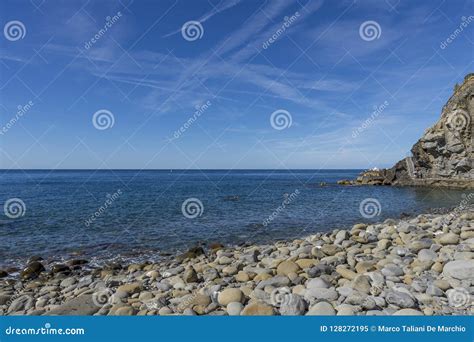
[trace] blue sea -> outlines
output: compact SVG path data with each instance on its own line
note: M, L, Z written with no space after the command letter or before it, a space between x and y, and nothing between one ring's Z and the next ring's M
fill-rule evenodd
M220 243L234 245L246 243L262 243L305 236L315 232L348 227L359 222L376 222L406 214L414 215L431 209L458 206L463 191L442 189L382 187L350 187L336 185L337 180L355 178L361 170L134 170L16 170L0 172L0 198L2 205L0 224L0 264L7 265L22 263L30 256L37 255L49 260L57 260L80 257L98 261L113 259L157 259L169 253L176 253L198 244ZM361 202L368 200L373 205L365 212L360 209Z

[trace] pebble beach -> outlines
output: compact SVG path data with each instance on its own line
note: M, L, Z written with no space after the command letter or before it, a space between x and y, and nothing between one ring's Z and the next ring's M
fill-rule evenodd
M374 224L356 224L349 229L318 233L299 239L268 244L237 246L212 245L208 248L196 247L181 255L174 256L159 262L146 262L126 265L111 262L99 267L90 265L88 260L74 259L61 263L48 263L39 257L30 258L24 269L15 274L0 270L0 315L428 315L472 315L474 311L474 207L463 207L444 214L423 214L412 218L390 219Z

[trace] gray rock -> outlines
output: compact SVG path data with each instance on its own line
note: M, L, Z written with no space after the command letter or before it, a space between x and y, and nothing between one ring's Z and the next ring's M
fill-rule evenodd
M324 280L325 279L318 278L314 278L307 281L306 286L308 289L319 288L329 288L330 286L331 285Z
M381 271L381 272L384 276L391 277L396 277L404 275L404 271L398 266L394 264L387 264Z
M444 295L444 293L441 289L437 287L432 284L431 284L429 285L428 286L426 292L428 295L435 296L439 297Z
M219 277L218 271L216 269L212 268L209 268L203 271L203 277L206 282L212 281Z
M304 296L305 299L311 301L315 299L322 300L333 301L337 299L338 295L337 291L333 288L325 289L327 288L312 288L306 290Z
M238 302L232 302L228 304L227 305L226 307L228 315L232 316L236 316L240 315L241 310L242 312L243 307L242 303Z
M8 303L12 297L13 296L9 295L0 294L0 305L4 305Z
M415 253L418 253L420 250L425 249L429 249L434 242L430 239L424 238L422 239L416 240L411 242L408 247L409 247L409 249Z
M415 301L413 297L406 293L398 291L390 290L387 294L385 298L386 302L390 304L396 305L397 307L404 308L411 308L415 306Z
M257 286L256 288L259 289L261 289L268 285L270 285L274 287L282 287L286 286L290 284L290 281L288 277L284 276L276 276L269 279L261 281Z
M59 306L45 313L45 315L50 315L67 316L74 315L79 316L92 315L98 311L99 307L94 302L92 295L83 295L70 300Z
M324 274L330 274L334 269L335 268L324 264L319 264L311 268L307 271L308 276L311 278L315 278L320 276Z
M397 316L399 315L404 316L422 316L423 314L423 313L417 310L413 309L403 309L399 310L392 314Z
M443 271L443 275L457 279L462 280L470 280L474 279L474 260L457 260L449 262L444 266Z
M356 290L367 294L370 292L371 286L369 282L369 277L368 277L364 275L358 275L352 282L352 287Z
M336 312L332 305L327 302L323 301L316 304L310 308L306 315L323 316L332 316L336 314Z
M178 266L174 268L170 268L163 272L162 273L163 278L168 278L181 273L184 271L184 267L182 266Z
M73 285L77 282L77 279L74 277L68 277L61 281L60 286L66 288L67 288Z
M26 311L32 308L34 301L33 297L29 295L20 295L20 296L14 299L11 303L7 311L7 313L12 313L20 311Z
M335 237L334 244L339 245L345 240L347 239L349 235L347 231L346 230L342 230L338 232Z
M418 252L418 259L423 262L430 261L435 261L437 258L437 253L432 250L428 249L423 249Z
M190 308L188 308L183 311L183 315L188 316L195 316L197 315L195 311Z
M157 289L162 291L164 292L169 290L173 287L168 283L163 282L159 282L155 284Z
M183 276L183 280L187 283L193 283L198 281L198 277L196 272L193 267L189 267L189 268L185 270Z
M289 316L302 315L305 313L307 305L306 301L300 296L296 294L289 294L285 296L285 300L281 303L280 308L280 314L283 315Z
M87 276L83 276L85 277L80 278L78 283L77 286L78 289L85 287L87 287L92 284L93 280L92 274Z

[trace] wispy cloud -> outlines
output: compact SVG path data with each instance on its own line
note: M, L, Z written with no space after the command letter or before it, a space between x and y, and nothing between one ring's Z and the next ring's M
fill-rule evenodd
M214 16L220 13L237 5L242 1L240 0L222 0L217 6L213 6L213 8L198 19L197 19L201 24L212 18ZM181 32L181 28L164 35L163 37L168 37Z

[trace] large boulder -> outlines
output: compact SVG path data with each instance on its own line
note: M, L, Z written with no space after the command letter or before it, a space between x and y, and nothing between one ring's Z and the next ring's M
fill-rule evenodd
M473 137L474 127L474 72L465 76L463 84L455 86L454 93L442 109L441 117L435 125L425 131L422 137L413 146L411 150L412 155L398 162L391 169L373 170L365 171L355 180L348 183L354 185L376 185L423 186L427 185L463 188L474 188L474 141Z
M83 316L92 315L97 312L100 308L95 302L92 295L83 295L70 300L59 306L45 313L45 315L71 316Z
M443 269L443 275L457 279L462 280L466 279L466 280L470 279L470 280L474 279L474 260L456 260L447 263Z

